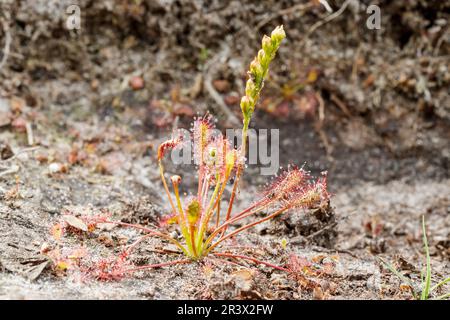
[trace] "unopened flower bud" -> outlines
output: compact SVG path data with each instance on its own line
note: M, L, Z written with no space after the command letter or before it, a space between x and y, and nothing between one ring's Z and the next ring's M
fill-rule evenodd
M251 114L253 106L252 107L251 99L247 96L243 96L241 100L241 104L240 104L242 112L244 116L244 117L248 117Z
M175 185L179 185L181 182L181 177L178 175L173 175L171 178L172 183Z
M288 243L286 239L284 237L281 241L281 248L282 246L283 250L287 250L286 249Z
M285 32L282 25L281 26L277 26L272 32L271 35L271 39L275 42L279 44L286 36Z

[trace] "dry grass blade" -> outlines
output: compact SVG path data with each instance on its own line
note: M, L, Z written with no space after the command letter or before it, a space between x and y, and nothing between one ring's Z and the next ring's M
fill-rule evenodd
M422 223L423 241L426 257L426 267L425 282L424 282L422 291L421 296L421 300L426 300L429 298L431 282L431 267L429 250L427 237L426 235L425 218L423 215L422 219Z
M442 285L446 285L445 284L450 282L450 277L449 277L445 279L433 286L430 290L430 292L432 292L436 289L442 286Z
M5 44L4 46L2 58L0 62L0 71L4 65L5 65L10 52L10 48L12 39L11 34L9 30L9 24L4 20L2 20L2 25L3 31L5 35Z

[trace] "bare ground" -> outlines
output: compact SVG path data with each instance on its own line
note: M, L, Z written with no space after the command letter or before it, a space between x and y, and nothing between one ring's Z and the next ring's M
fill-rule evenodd
M411 299L409 292L375 259L378 255L392 262L417 283L425 257L422 250L421 215L426 215L434 282L450 274L450 182L449 171L450 145L449 48L448 5L439 1L414 1L404 4L381 1L383 30L370 32L364 28L366 1L360 1L360 7L349 5L341 16L310 33L311 26L328 15L322 6L299 7L302 1L254 1L243 6L237 1L213 1L206 6L190 1L124 1L115 7L112 1L80 1L84 24L79 34L64 30L64 2L38 1L6 1L0 4L1 33L0 46L6 45L7 32L11 37L8 59L0 71L0 298L189 299L232 298L303 299ZM221 263L212 266L195 263L150 271L117 281L104 282L88 279L76 271L58 275L40 252L44 243L54 244L49 229L68 211L78 213L109 211L117 219L141 224L156 223L167 210L155 162L156 143L170 132L173 123L187 127L193 114L210 110L219 117L221 127L229 127L233 122L226 109L240 117L235 97L242 93L246 67L259 44L260 35L283 22L289 38L276 60L253 127L281 129L281 164L302 163L315 174L328 169L332 214L324 220L314 212L298 212L254 229L229 244L253 248L229 248L282 265L289 262L289 256L295 253L311 272L296 276L247 263L240 267ZM107 256L139 234L119 228L105 229L84 238L67 236L65 246L78 246L81 240L93 256ZM154 252L168 245L157 240L148 240L131 259L137 264L165 261L175 258ZM249 203L267 179L258 175L257 167L250 167L243 183L239 205ZM144 80L144 88L132 91L128 80L137 76ZM192 189L193 175L183 170L184 191ZM329 1L336 11L344 1ZM285 88L297 87L293 94ZM169 173L178 169L168 165Z

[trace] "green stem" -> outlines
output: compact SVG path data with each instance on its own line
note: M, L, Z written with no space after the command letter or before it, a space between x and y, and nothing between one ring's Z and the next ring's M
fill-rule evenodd
M182 234L185 240L187 245L190 252L193 252L190 241L189 240L189 233L187 229L187 224L180 198L179 193L178 185L175 183L173 183L173 186L179 212L178 222L181 229Z
M198 257L198 255L195 242L195 236L196 230L195 225L190 225L190 238L191 246L194 259Z

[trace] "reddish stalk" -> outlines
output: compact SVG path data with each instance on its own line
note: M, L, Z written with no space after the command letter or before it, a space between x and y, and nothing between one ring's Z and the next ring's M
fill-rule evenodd
M244 230L269 220L281 214L285 211L289 209L289 207L285 207L268 216L264 218L249 224L245 225L222 237L208 248L206 252L206 254L210 252L212 250L219 244L225 240L235 235Z

